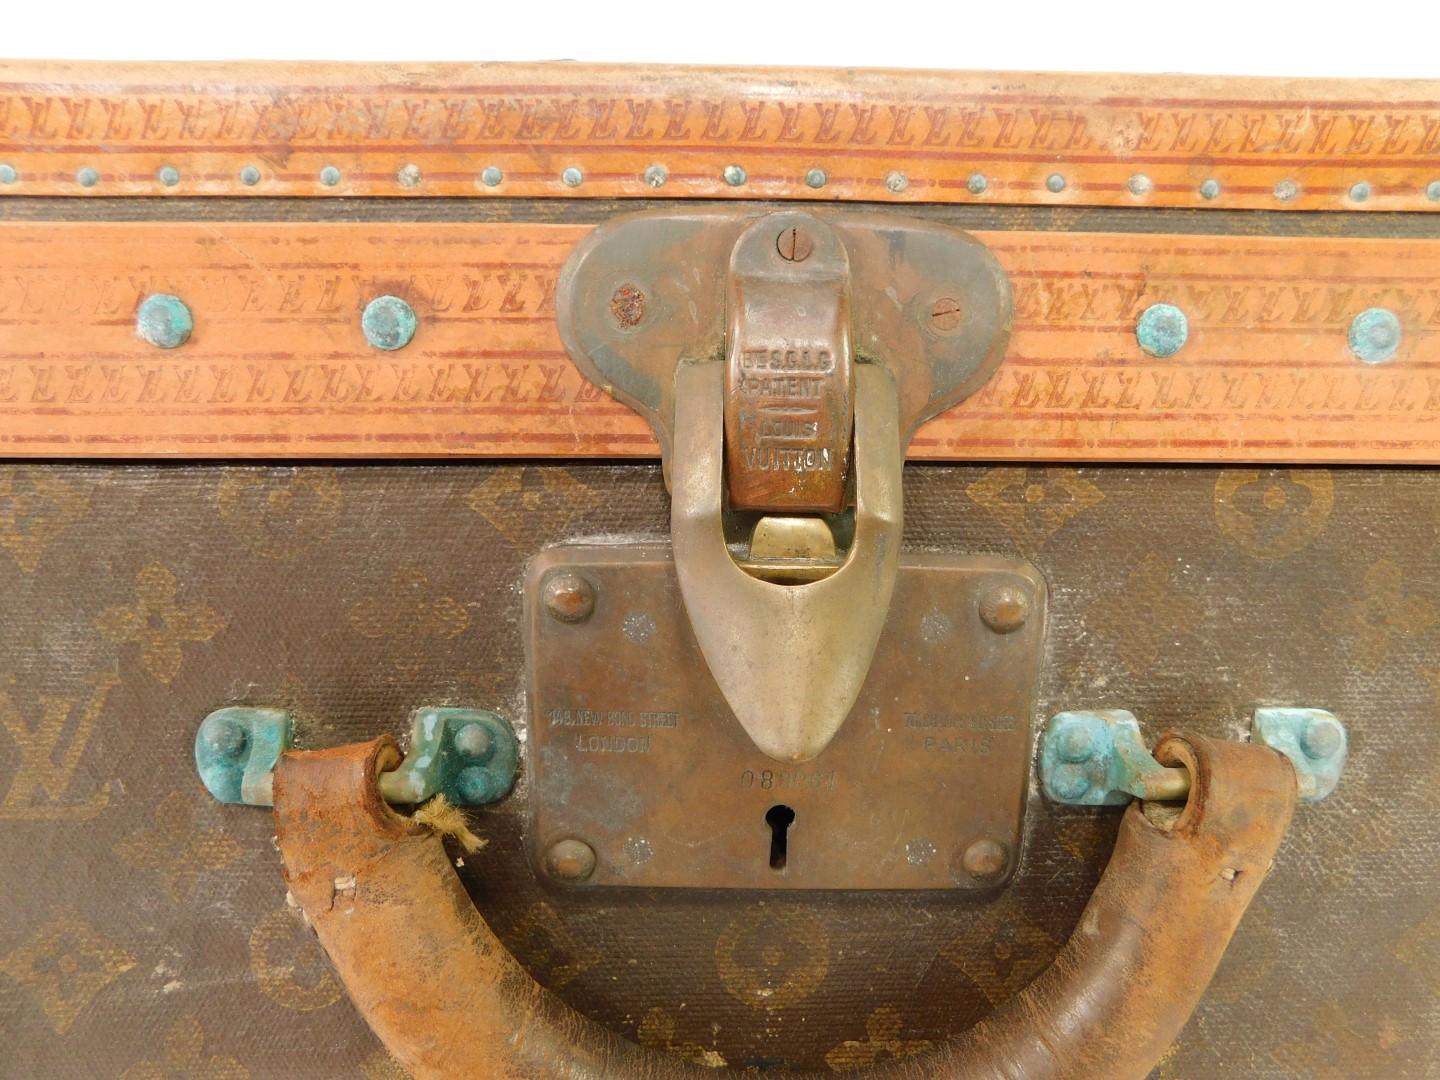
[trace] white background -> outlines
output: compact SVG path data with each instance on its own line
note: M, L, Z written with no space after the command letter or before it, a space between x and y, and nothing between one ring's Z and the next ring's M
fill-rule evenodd
M163 60L198 59L514 60L553 59L798 66L884 66L1011 70L1107 71L1432 78L1440 74L1440 13L1433 0L1421 3L1317 0L1127 0L1074 0L1070 3L1015 0L953 0L949 3L881 0L865 3L722 0L611 0L574 3L557 0L325 0L0 0L0 58Z

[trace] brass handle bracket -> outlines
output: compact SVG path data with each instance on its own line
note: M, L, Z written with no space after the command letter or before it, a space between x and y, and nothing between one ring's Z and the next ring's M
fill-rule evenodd
M1050 719L1040 743L1040 775L1044 793L1055 802L1081 806L1121 805L1133 798L1175 802L1187 798L1193 780L1183 767L1161 765L1146 748L1136 716L1126 710L1064 711ZM1251 743L1271 748L1286 757L1295 770L1299 797L1304 801L1323 801L1337 786L1348 755L1348 734L1343 724L1329 711L1306 708L1260 708L1255 711L1251 732Z
M488 710L426 706L413 712L408 752L398 766L379 775L376 790L391 805L416 805L442 794L454 805L477 806L492 803L510 793L519 768L519 744L513 728L503 717ZM273 708L229 707L210 713L197 730L194 755L199 775L209 793L221 802L259 806L273 806L273 776L281 754L294 749L294 724L289 712Z

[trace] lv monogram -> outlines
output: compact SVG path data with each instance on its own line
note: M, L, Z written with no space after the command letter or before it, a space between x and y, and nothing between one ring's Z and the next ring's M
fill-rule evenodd
M34 727L25 719L8 689L14 682L13 675L0 675L0 697L0 722L19 750L19 765L0 805L0 819L21 820L90 820L108 805L110 786L104 783L86 802L78 802L72 793L77 769L111 690L122 681L116 672L102 672L93 678L94 689L72 730L71 719L81 701L77 697L53 695L37 696L42 716Z

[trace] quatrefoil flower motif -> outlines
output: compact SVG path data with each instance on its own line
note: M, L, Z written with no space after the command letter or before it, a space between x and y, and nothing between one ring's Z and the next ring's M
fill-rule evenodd
M150 562L136 577L136 602L130 606L114 606L104 609L95 620L96 629L109 640L121 644L135 643L140 646L142 664L149 673L162 683L170 684L179 674L183 665L185 643L210 641L226 624L225 618L205 604L180 605L178 601L179 582L173 572L159 562Z

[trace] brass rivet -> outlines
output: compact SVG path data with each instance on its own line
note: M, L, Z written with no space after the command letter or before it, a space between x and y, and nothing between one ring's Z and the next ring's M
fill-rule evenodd
M385 295L371 300L362 311L362 331L367 341L372 347L387 351L394 351L404 348L413 339L418 325L415 313L411 305L402 298L391 295Z
M471 758L483 758L490 754L494 746L493 734L482 723L472 723L463 727L454 737L454 742L457 749Z
M137 310L136 323L137 333L151 345L164 349L173 349L182 346L190 339L194 326L192 312L182 299L170 294L154 294L146 298Z
M1339 725L1331 721L1311 720L1306 726L1300 738L1300 745L1306 756L1313 760L1323 760L1331 757L1341 748L1343 737Z
M594 872L597 862L596 854L588 844L581 840L571 838L561 840L551 845L546 854L545 867L552 876L564 881L577 882L587 879Z
M1009 583L993 585L982 593L979 603L979 613L986 625L996 633L1007 634L1017 631L1024 625L1028 617L1030 601L1025 591Z
M593 586L582 576L571 571L560 571L546 578L542 587L542 594L545 605L551 616L560 622L573 624L587 620L593 612L596 598Z
M961 862L966 873L979 880L990 881L1000 878L1009 867L1009 849L1004 843L988 838L983 838L972 843L964 850Z

